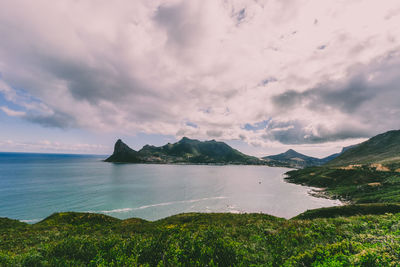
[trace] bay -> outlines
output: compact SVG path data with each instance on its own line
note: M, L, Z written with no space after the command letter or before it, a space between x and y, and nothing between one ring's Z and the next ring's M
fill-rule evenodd
M226 165L222 166L202 165L166 165L144 164L122 164L108 163L101 161L107 156L51 154L0 153L0 217L7 217L31 223L37 222L55 212L70 211L102 213L122 219L136 217L148 220L154 220L185 212L203 212L264 213L280 217L289 218L309 209L339 205L339 201L313 197L309 194L310 188L285 182L284 175L289 169L260 166Z

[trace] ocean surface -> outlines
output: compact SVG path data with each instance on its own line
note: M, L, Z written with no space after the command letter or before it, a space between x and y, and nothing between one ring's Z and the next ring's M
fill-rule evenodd
M250 166L168 165L124 164L107 163L102 161L106 156L50 154L0 153L0 217L7 217L31 223L36 223L55 212L68 211L91 212L101 213L123 219L133 217L154 220L185 212L232 212L237 213L250 212L265 213L281 217L290 218L308 209L338 205L341 202L320 198L316 198L309 195L310 188L285 182L283 178L287 168L275 168L264 166Z

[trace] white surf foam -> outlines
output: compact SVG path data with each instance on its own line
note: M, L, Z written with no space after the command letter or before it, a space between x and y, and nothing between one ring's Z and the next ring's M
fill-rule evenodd
M124 213L136 210L140 210L150 208L162 206L165 206L177 204L191 203L204 201L211 200L224 199L228 198L223 196L219 196L217 197L203 198L199 199L195 199L179 201L166 202L154 204L144 205L139 207L133 208L125 208L110 210L98 211L101 213L109 214L112 213Z
M32 224L40 221L43 219L30 219L26 220L18 220L25 223L29 223Z

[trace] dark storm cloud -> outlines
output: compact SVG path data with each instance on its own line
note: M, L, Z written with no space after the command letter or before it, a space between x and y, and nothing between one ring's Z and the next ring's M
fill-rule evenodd
M70 93L76 100L80 101L85 100L91 103L95 104L100 100L124 101L127 94L133 93L137 95L156 95L150 90L146 90L146 88L120 65L116 62L117 58L111 59L102 57L101 62L96 60L94 64L79 58L66 58L58 54L54 54L54 50L50 52L42 51L39 53L34 53L31 60L33 64L44 71L45 73L50 74L57 79L66 83Z
M190 5L184 1L184 2L179 3L171 5L163 5L159 6L154 18L157 23L162 27L166 29L168 37L169 44L176 45L180 47L189 47L195 44L198 40L197 36L202 27L198 17L200 10L191 15Z
M76 127L76 122L74 118L64 113L58 112L53 113L55 114L47 115L37 115L29 114L25 116L21 117L24 119L30 122L38 124L45 127L65 128Z
M367 102L376 106L376 99L387 98L390 100L394 96L400 97L400 57L389 54L388 55L373 62L367 66L359 66L350 70L347 78L341 82L333 82L329 81L320 84L314 88L302 92L298 92L294 90L289 90L273 97L273 102L277 108L282 109L292 108L296 106L303 105L310 109L317 110L323 110L329 107L340 111L344 113L351 114L356 112ZM400 101L399 104L394 104L396 108L400 106Z
M297 145L298 144L312 144L328 142L342 140L352 138L361 138L369 136L367 132L355 128L351 125L343 125L333 131L328 129L321 125L317 128L318 135L313 132L314 131L307 130L307 125L299 121L277 122L271 121L266 130L266 133L261 136L266 140L270 140L279 141L280 143Z
M319 110L323 110L329 107L331 108L338 109L343 112L348 113L352 113L365 102L373 98L379 89L370 87L366 81L366 77L363 75L358 75L343 83L330 83L322 84L314 88L302 92L298 92L293 90L289 90L273 97L273 103L279 108L290 108L297 105L305 104L310 109Z
M362 66L358 65L350 69L346 78L339 82L328 81L320 84L313 88L300 92L293 90L288 90L272 98L274 106L282 113L289 112L295 109L305 109L318 114L332 114L332 121L336 119L333 116L337 112L349 117L349 122L341 121L335 129L329 130L323 126L314 127L317 135L307 130L307 126L298 121L275 125L269 124L270 134L264 137L281 141L283 143L314 143L339 140L349 138L358 138L371 136L387 129L400 126L396 113L400 110L400 94L400 54L391 52L367 65ZM364 122L366 127L357 127L354 122Z

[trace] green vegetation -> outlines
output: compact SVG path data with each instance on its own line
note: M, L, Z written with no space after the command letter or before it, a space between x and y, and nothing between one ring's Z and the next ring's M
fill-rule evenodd
M342 206L336 206L317 209L309 210L293 218L296 219L304 219L327 218L333 218L343 216L368 215L374 215L390 213L400 213L400 204L380 203L376 203L372 204L353 204Z
M400 203L400 130L395 131L390 131L376 136L358 145L346 149L339 156L320 167L311 167L300 170L291 171L287 173L288 177L286 178L289 182L306 185L324 188L324 193L329 197L347 200L353 203Z
M289 182L317 187L325 188L324 192L330 197L350 201L353 203L383 203L400 202L400 172L378 171L373 168L367 167L360 167L352 169L345 169L325 167L309 167L309 168L287 172L288 177L286 178Z
M117 141L114 148L114 153L104 161L111 162L144 163L156 163L160 164L171 163L211 164L241 164L258 165L265 164L265 162L255 157L246 155L232 148L228 145L222 142L218 142L214 140L202 142L184 137L179 142L158 147L147 145L138 151L133 150L130 148L120 140Z
M400 168L400 130L396 130L394 131L390 131L376 136L352 148L345 151L339 156L334 159L327 164L329 166L346 166L352 164L358 164L367 165L375 163L376 164L381 164L388 167L393 170Z
M154 222L150 222L138 219L120 220L103 215L82 213L57 213L34 225L30 225L4 218L0 222L0 265L5 266L184 266L254 266L258 265L269 266L398 266L400 262L400 214L368 215L332 218L319 218L311 220L301 220L297 219L287 220L261 214L183 214L170 217Z

